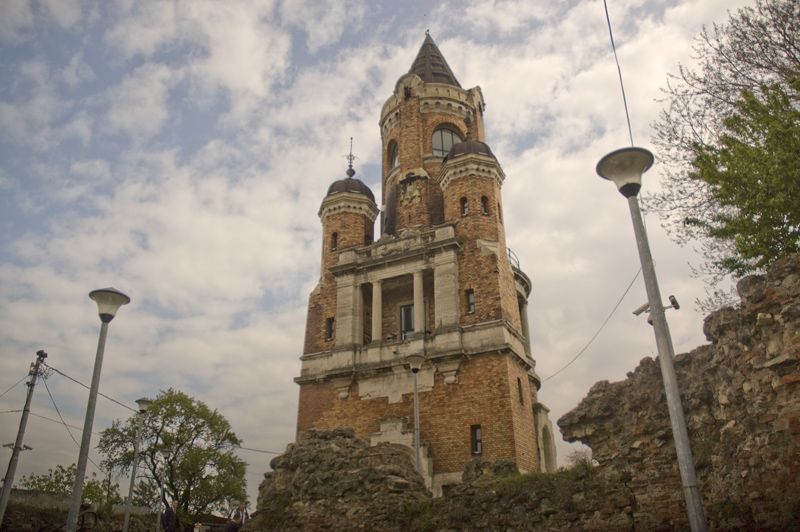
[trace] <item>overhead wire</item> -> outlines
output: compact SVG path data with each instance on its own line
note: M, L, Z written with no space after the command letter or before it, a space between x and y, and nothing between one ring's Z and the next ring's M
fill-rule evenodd
M634 146L632 131L624 85L619 61L617 53L608 9L607 0L604 0L604 7L612 49L617 68L620 85L624 107L627 124L631 145Z
M64 426L73 442L80 448L80 443L76 440L69 427L63 418L52 394L49 389L46 379L42 379L46 390L56 412L63 426ZM99 471L103 471L98 464L95 463L91 458L87 456L88 461L94 465Z
M628 293L641 272L641 268L639 268L636 273L619 299L601 325L598 329L585 345L578 352L571 360L554 373L543 379L542 383L556 376L566 369L580 357L589 347L600 334L610 320Z
M68 375L62 371L48 364L43 363L46 367L63 376L75 383L89 389L89 386L74 378ZM98 392L99 395L113 402L134 412L137 412L137 410L108 395ZM248 451L278 455L283 453L275 451L258 449L240 446L236 446L237 448ZM55 407L55 402L53 402L53 403ZM57 406L56 409L58 413Z
M6 390L1 394L0 393L0 397L1 399L4 395L10 391L27 378L30 374L31 373L26 373L25 375L14 384Z

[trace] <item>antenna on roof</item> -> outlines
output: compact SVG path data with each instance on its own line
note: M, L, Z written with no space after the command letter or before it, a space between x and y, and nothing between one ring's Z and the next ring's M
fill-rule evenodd
M350 151L346 158L348 161L348 168L346 172L347 176L351 178L356 173L353 167L353 161L357 158L353 154L352 146L353 144L353 137L350 137Z

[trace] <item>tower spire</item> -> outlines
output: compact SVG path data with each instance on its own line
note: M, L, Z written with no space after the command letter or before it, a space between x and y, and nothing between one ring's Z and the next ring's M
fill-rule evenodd
M356 172L353 168L353 161L357 158L353 154L353 137L350 137L350 151L346 158L348 161L348 167L346 171L347 176L351 179Z
M447 62L430 35L429 31L426 31L425 38L413 63L409 72L416 74L426 83L442 83L452 85L461 88L461 86L447 63Z

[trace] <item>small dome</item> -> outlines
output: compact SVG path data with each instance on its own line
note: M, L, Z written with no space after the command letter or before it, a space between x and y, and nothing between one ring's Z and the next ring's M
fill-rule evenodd
M370 188L358 179L351 177L346 177L348 178L338 180L331 184L326 197L333 194L346 192L351 193L356 193L365 195L374 202L374 195Z
M487 156L492 158L496 158L487 144L469 137L464 141L454 144L443 161L451 160L462 155L471 154L475 154Z

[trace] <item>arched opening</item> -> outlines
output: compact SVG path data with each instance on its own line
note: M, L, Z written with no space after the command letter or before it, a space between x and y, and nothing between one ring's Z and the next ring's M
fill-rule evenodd
M487 197L482 195L481 200L481 213L484 215L489 215L489 201Z
M551 433L549 427L544 426L542 430L542 447L544 458L542 470L546 472L553 472L556 470L554 441Z
M394 141L390 141L387 152L388 156L388 161L390 170L396 168L399 164L399 149L397 143Z
M337 249L338 245L338 234L337 232L333 232L331 236L331 250L334 251Z
M458 143L463 140L458 132L451 127L443 126L436 129L433 134L432 141L432 154L437 157L445 157L449 152L453 145Z
M468 201L466 197L462 197L460 200L460 208L461 216L467 216L469 213Z

